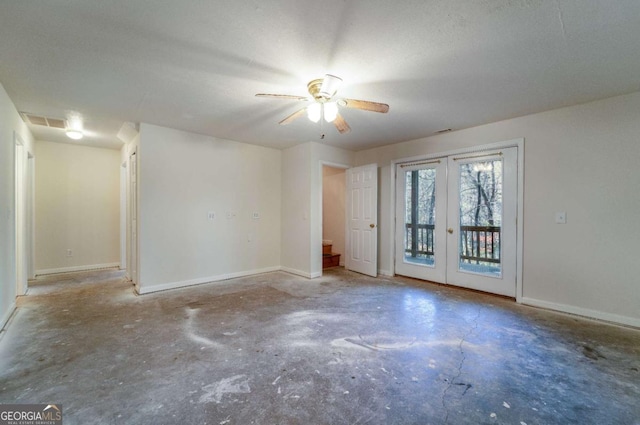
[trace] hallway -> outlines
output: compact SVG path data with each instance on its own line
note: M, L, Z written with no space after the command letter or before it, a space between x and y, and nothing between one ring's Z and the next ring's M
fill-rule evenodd
M120 271L114 270L53 275L30 282L29 296L19 298L18 309L0 339L0 403L61 403L66 424L452 424L640 424L640 331L522 306L503 298L402 278L370 278L338 268L327 270L322 278L311 280L277 272L136 297Z

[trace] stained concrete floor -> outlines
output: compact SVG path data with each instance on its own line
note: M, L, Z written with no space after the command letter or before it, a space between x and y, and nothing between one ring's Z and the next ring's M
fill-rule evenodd
M312 281L279 272L137 297L118 270L51 276L32 282L29 296L19 298L19 306L0 342L0 403L62 403L65 424L511 424L640 424L640 331L521 306L501 298L408 279L371 278L334 268Z

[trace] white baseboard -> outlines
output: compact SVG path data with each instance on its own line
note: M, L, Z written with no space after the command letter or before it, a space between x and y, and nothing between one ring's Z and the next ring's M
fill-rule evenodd
M598 320L608 322L639 328L640 328L640 319L636 318L608 313L569 305L550 302L526 297L522 297L521 302L523 304L556 311Z
M117 262L115 263L107 263L101 264L87 265L67 267L47 269L36 270L36 276L51 274L64 273L82 271L86 271L118 267L121 265Z
M388 270L385 270L379 269L378 272L379 275L388 276L386 277L391 277L395 276Z
M310 273L299 270L286 267L281 267L280 270L284 272L299 276L304 277L308 279L312 279L313 275Z
M7 310L0 320L0 330L5 328L5 327L13 315L16 308L16 304L14 300L9 306Z
M217 282L236 278L249 276L282 270L280 266L275 266L262 269L258 269L246 271L225 274L188 280L175 282L171 282L162 284L146 286L138 284L135 285L136 292L142 295L155 292L168 290L209 283Z

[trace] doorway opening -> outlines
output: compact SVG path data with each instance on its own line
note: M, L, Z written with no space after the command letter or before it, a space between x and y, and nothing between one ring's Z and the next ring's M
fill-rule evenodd
M345 211L346 189L346 169L322 164L322 259L323 269L339 266L344 266L345 250Z

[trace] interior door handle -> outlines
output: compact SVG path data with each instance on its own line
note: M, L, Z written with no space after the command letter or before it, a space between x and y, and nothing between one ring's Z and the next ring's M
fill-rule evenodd
M374 225L373 223L369 225L371 227L369 228L373 228L371 229L375 228L375 223Z
M453 228L448 228L447 230L449 234L453 234L454 230Z

